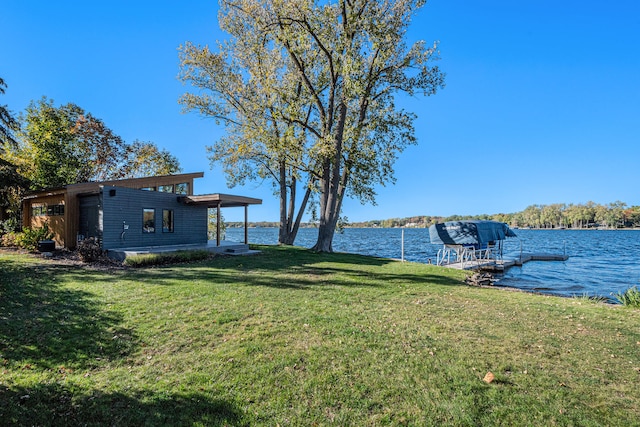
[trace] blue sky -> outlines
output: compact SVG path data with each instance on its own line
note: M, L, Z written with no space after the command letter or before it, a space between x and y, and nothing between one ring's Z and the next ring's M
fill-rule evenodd
M430 98L403 98L399 103L418 114L416 128L419 145L408 148L396 164L397 184L378 188L377 207L351 200L345 201L343 213L352 221L421 215L477 214L521 211L530 204L571 203L623 201L630 205L640 205L640 2L628 0L602 1L514 1L430 0L415 19L408 34L410 40L440 41L440 67L447 73L446 88ZM9 86L0 101L16 113L44 95L60 105L72 101L99 118L127 141L152 141L177 156L185 172L205 171L205 178L196 181L196 193L224 192L262 198L264 205L250 208L250 220L278 220L278 204L268 183L255 183L229 190L219 167L210 168L205 149L225 131L211 120L183 113L176 99L189 88L178 81L178 46L186 41L213 45L225 36L217 25L217 1L192 0L187 2L159 1L64 2L4 0L0 17L0 38L3 42L0 75ZM241 220L242 209L224 211L226 220Z

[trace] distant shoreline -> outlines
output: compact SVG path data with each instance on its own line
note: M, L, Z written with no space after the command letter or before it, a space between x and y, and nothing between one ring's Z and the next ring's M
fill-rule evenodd
M640 231L640 227L599 228L598 227L582 228L543 228L521 227L510 227L514 230L554 231L609 231L632 230ZM428 227L406 226L383 227L377 226L356 225L344 226L345 229L428 229ZM279 228L279 224L272 222L259 222L251 223L251 222L247 225L251 228ZM227 228L244 228L244 222L227 222L226 224ZM317 228L316 224L302 223L299 228Z

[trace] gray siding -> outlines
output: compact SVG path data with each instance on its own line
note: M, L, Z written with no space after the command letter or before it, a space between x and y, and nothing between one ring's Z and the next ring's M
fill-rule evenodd
M102 205L102 213L103 249L112 249L130 247L139 247L203 243L207 243L207 208L203 206L189 206L179 202L176 194L156 192L119 187L104 186L101 193ZM155 209L155 233L143 233L143 211L146 207ZM174 216L174 229L173 233L163 232L162 221L163 209L173 210ZM111 190L115 190L115 194L111 196ZM127 230L123 229L125 225L129 226Z

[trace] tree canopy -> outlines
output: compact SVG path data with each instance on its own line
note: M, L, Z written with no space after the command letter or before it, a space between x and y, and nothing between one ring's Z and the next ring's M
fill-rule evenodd
M4 150L6 146L14 146L18 144L13 133L19 129L19 123L8 108L8 105L0 105L0 153ZM7 86L4 80L0 76L0 94L4 94Z
M3 158L16 166L18 173L28 180L33 190L82 182L143 176L157 174L168 174L181 171L177 159L167 152L159 149L152 143L141 143L127 144L100 120L73 103L69 103L58 107L47 97L35 102L31 102L24 114L20 116L21 128L17 134L16 145L5 150Z
M423 1L362 0L330 2L309 0L290 1L274 0L229 0L221 2L220 27L231 35L231 40L218 44L217 53L188 43L182 47L182 79L205 91L198 94L188 94L181 98L186 107L224 122L229 133L212 147L212 160L222 162L233 183L271 177L280 190L281 230L287 206L282 190L288 186L290 196L295 194L292 184L301 179L305 184L308 193L313 190L319 199L319 234L314 250L331 252L334 230L339 223L344 196L352 196L364 203L375 203L375 186L394 181L393 166L398 155L407 145L416 143L413 125L415 115L396 106L395 97L398 93L431 95L444 86L444 74L430 62L437 58L436 44L428 46L422 40L408 47L405 42L406 29Z

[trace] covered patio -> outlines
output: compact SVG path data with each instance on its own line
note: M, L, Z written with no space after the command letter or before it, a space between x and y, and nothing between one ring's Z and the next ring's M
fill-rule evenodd
M262 200L248 197L216 193L217 194L197 195L183 196L180 201L188 205L205 206L208 208L216 209L216 246L221 246L221 208L238 207L244 207L244 244L248 246L248 206L262 204Z

